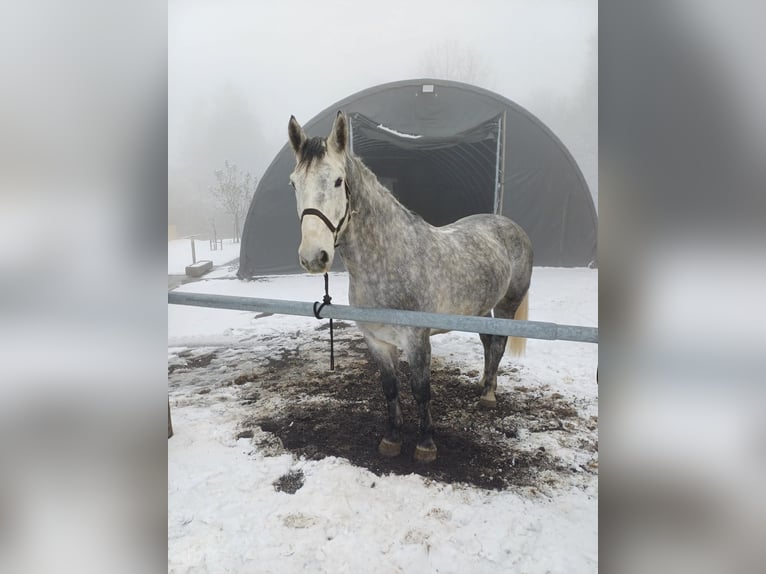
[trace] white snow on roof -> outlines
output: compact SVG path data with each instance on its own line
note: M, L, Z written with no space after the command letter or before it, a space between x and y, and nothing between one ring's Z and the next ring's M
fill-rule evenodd
M401 132L383 125L379 123L377 127L400 137L414 139L418 139L423 136L419 134L409 134Z

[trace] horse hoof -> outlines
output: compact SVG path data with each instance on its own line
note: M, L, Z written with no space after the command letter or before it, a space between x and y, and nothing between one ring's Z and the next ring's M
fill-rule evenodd
M397 442L390 441L384 437L379 444L378 450L381 455L387 457L394 457L400 454L402 445L401 441Z
M435 446L428 447L424 447L417 444L414 455L414 459L418 462L425 463L430 463L437 459L437 450Z
M497 407L497 403L496 399L489 399L485 397L481 397L479 400L479 406L483 408L489 409L493 409Z

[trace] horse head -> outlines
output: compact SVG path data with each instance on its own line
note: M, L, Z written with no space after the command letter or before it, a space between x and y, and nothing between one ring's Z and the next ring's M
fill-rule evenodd
M349 190L346 180L346 154L349 134L347 118L339 110L328 138L313 137L309 139L293 115L290 119L288 129L289 139L296 156L296 166L289 179L296 195L297 209L301 224L301 242L299 248L299 259L302 266L311 273L325 273L332 267L335 249L349 217Z

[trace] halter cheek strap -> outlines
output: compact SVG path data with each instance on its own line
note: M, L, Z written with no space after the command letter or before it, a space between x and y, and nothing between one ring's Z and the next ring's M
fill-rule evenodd
M345 221L346 221L349 213L350 203L350 190L347 182L344 181L345 192L346 196L346 207L343 215L337 225L333 225L327 216L319 210L314 208L307 208L302 211L300 219L301 223L306 215L313 215L319 217L333 234L334 242L334 247L338 246L337 242L339 234Z

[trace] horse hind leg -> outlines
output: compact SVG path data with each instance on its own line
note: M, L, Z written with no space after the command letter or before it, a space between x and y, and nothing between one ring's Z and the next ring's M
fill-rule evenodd
M484 372L480 384L482 388L482 394L478 404L483 408L495 408L497 404L496 395L498 369L507 345L514 356L519 356L523 351L527 339L495 335L479 334L484 348ZM522 296L514 295L507 295L495 306L494 313L496 317L504 318L527 319L527 293Z
M403 423L403 418L399 398L400 385L397 372L398 368L398 352L397 347L366 335L367 346L380 370L382 378L382 386L387 405L388 418L386 431L379 445L378 450L381 455L388 457L394 457L400 454L402 445L401 430Z
M497 403L495 394L497 385L497 374L498 368L506 347L508 337L496 335L479 334L484 348L484 372L480 384L482 388L482 393L479 402L480 406L486 408L495 408Z

